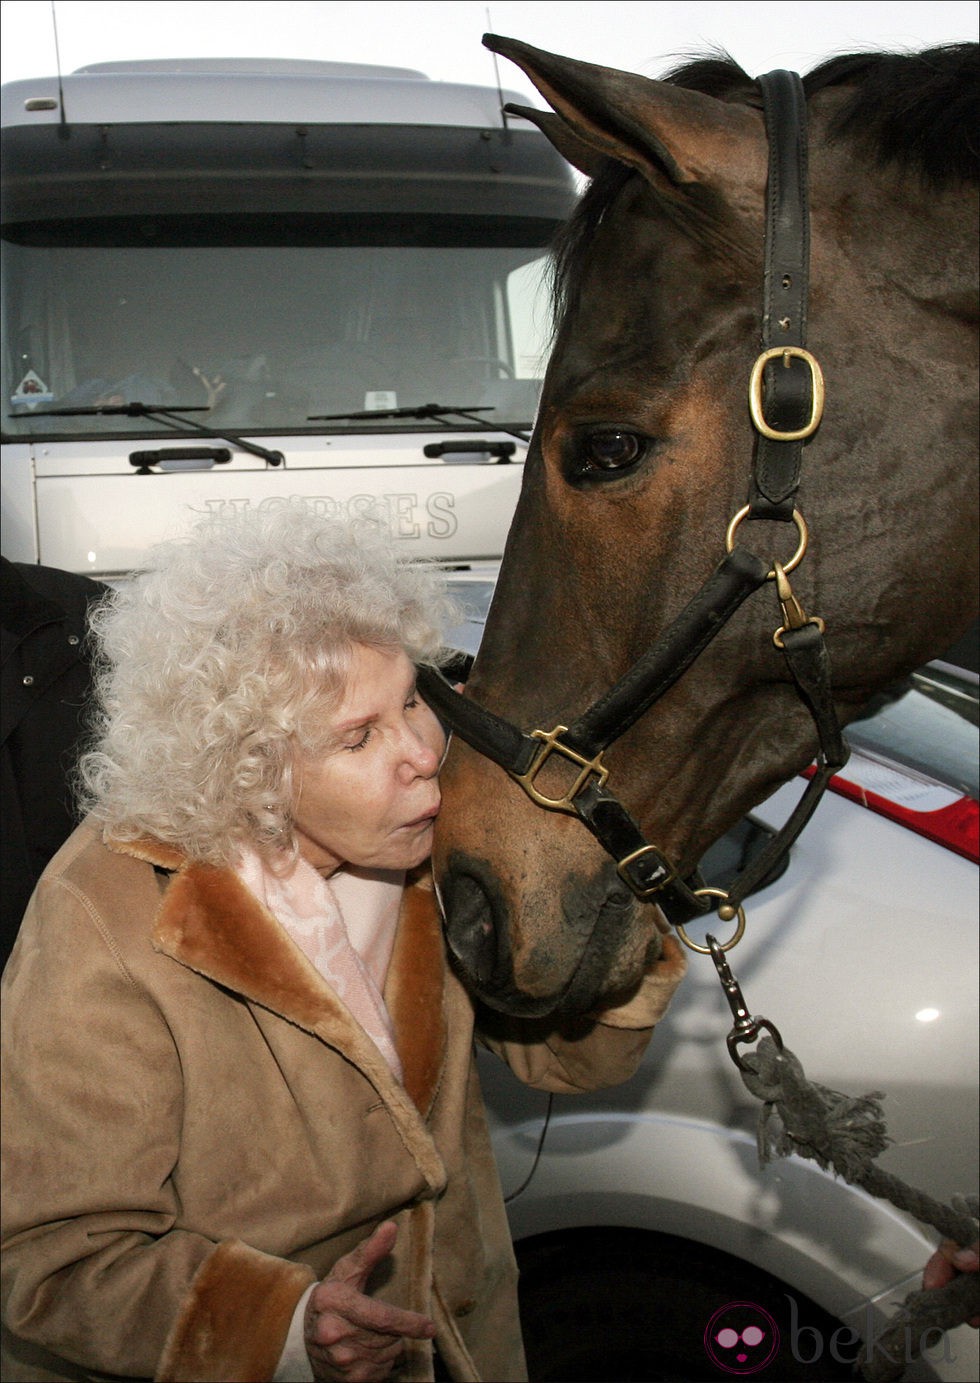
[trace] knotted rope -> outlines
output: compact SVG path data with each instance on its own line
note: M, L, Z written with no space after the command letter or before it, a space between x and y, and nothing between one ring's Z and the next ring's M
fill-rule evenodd
M977 1241L979 1203L957 1197L947 1206L876 1166L874 1160L889 1144L878 1091L855 1098L809 1081L795 1055L768 1036L761 1039L753 1053L741 1055L737 1063L747 1090L763 1102L758 1129L758 1153L762 1164L791 1153L807 1158L878 1198L882 1198L965 1247ZM939 1290L911 1292L881 1337L867 1343L868 1353L859 1366L866 1383L894 1383L929 1340L980 1313L980 1275L964 1273Z

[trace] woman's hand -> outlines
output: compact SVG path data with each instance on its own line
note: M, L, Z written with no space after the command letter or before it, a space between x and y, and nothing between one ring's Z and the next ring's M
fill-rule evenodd
M951 1240L945 1240L939 1246L926 1265L923 1276L923 1290L931 1290L943 1287L955 1278L958 1273L967 1272L978 1272L980 1268L980 1260L977 1243L968 1248L963 1248ZM980 1328L980 1316L969 1319L967 1323L974 1328Z
M387 1220L366 1240L341 1259L313 1291L307 1305L304 1328L305 1345L318 1383L334 1383L337 1379L350 1383L374 1383L388 1378L404 1352L404 1338L425 1339L435 1336L435 1325L428 1317L380 1302L363 1293L372 1271L392 1250L397 1234L397 1224Z

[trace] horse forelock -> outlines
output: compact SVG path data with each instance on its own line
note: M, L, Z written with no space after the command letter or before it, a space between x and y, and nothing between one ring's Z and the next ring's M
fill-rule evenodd
M803 78L807 100L826 90L846 89L845 98L833 114L827 133L831 141L849 143L880 166L897 165L916 173L937 188L956 181L977 180L978 77L980 73L980 44L967 43L942 46L917 53L858 53L832 57ZM595 232L628 180L638 176L632 168L611 158L601 165L554 244L552 276L555 325L561 323L578 289ZM720 100L761 108L760 86L730 57L720 51L692 59L668 73L663 80Z

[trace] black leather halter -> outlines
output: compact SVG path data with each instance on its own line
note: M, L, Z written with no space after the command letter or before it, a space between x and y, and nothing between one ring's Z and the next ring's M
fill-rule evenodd
M816 727L819 745L816 769L791 817L725 892L723 915L733 916L743 900L778 863L807 823L831 777L849 756L834 711L822 621L805 617L785 578L805 553L808 530L795 505L804 443L817 429L823 409L823 381L817 361L805 350L809 248L805 96L798 74L779 70L760 77L769 145L762 350L750 375L749 406L757 440L747 502L728 526L725 557L680 615L622 678L570 725L527 733L459 693L433 668L420 669L419 689L438 714L472 747L507 770L538 806L577 815L617 862L619 874L640 899L656 903L675 926L716 907L716 896L705 893L698 873L682 879L669 859L651 842L606 785L608 774L601 753L625 732L679 679L746 598L774 578L786 622L774 636ZM785 567L767 562L734 542L742 521L762 518L793 522L800 537L797 553ZM543 766L556 755L571 766L572 782L559 798L546 795L536 783Z

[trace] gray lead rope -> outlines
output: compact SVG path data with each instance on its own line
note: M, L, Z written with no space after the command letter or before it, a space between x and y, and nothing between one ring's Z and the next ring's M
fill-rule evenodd
M762 1038L753 1054L742 1057L739 1064L743 1082L751 1094L764 1102L758 1125L758 1148L760 1164L794 1153L810 1160L878 1198L882 1198L965 1247L977 1240L977 1203L956 1197L950 1206L936 1200L878 1167L874 1159L889 1145L879 1091L853 1098L808 1080L797 1057L770 1036ZM883 1334L866 1344L867 1352L859 1364L866 1383L893 1383L928 1342L980 1312L980 1276L963 1274L941 1289L911 1293Z
M760 1165L792 1153L812 1161L876 1197L886 1200L965 1248L975 1242L978 1234L978 1202L957 1197L947 1206L878 1167L874 1161L889 1144L879 1091L853 1097L809 1081L798 1058L784 1046L777 1030L766 1018L750 1015L740 988L717 941L709 935L707 944L735 1020L728 1038L729 1051L748 1092L763 1102L757 1134ZM926 1344L980 1313L980 1274L962 1274L940 1289L910 1293L882 1335L867 1341L859 1366L866 1383L895 1383ZM757 1040L764 1033L752 1054L739 1054L738 1045Z

